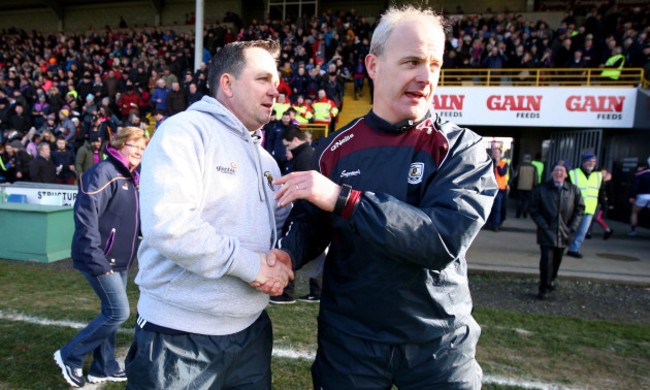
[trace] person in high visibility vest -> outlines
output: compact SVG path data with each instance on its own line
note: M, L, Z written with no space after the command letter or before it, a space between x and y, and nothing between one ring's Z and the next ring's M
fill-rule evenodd
M314 113L313 119L313 123L322 124L330 124L333 118L335 118L339 111L335 103L331 99L327 98L326 93L324 89L319 89L317 98L312 105Z
M275 112L275 119L277 120L281 120L284 112L290 108L291 106L290 102L286 99L286 94L281 92L278 95L278 96L277 100L273 107L273 109Z
M538 152L535 156L535 159L531 161L531 164L537 169L537 173L538 177L537 184L539 184L542 182L543 178L544 163L541 160L541 156Z
M309 123L309 122L313 117L313 110L311 105L306 104L305 100L303 95L298 95L296 102L291 106L296 112L295 118L300 125Z
M493 158L495 176L498 187L498 192L493 204L490 216L488 220L488 225L491 225L491 229L496 232L499 230L502 218L502 209L504 201L502 200L506 197L509 188L507 178L509 166L507 162L502 159L502 151L499 147L492 150L492 160Z
M603 177L602 172L595 170L597 162L597 158L595 154L588 152L582 156L581 162L581 166L570 171L569 176L571 182L579 188L585 204L585 210L580 225L575 233L567 254L569 256L582 259L583 255L579 251L580 246L584 240L595 213L597 206L599 202L604 202L604 194L600 191Z
M607 77L613 80L617 80L620 78L621 70L624 66L625 62L625 57L622 53L622 49L619 45L613 49L613 55L607 59L604 65L606 69L601 72L601 77Z

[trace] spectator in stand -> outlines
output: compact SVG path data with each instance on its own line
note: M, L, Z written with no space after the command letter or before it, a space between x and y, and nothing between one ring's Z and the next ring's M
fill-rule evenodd
M76 127L70 118L68 109L61 109L59 112L59 123L54 132L55 136L61 136L65 138L69 142L74 142L76 134Z
M629 201L632 205L632 209L630 219L630 225L631 231L626 235L633 237L639 236L637 230L638 220L638 214L645 208L650 208L650 158L649 156L646 163L640 164L634 177L631 189Z
M297 72L293 75L290 83L293 91L293 96L303 95L307 94L307 90L309 78L307 74L305 69L304 64L298 66Z
M199 91L196 83L192 82L193 83L189 84L188 90L187 101L187 105L188 107L197 102L201 100L204 95L203 93Z
M79 177L92 166L103 160L101 150L103 141L99 133L96 132L90 135L89 140L85 142L83 146L78 149L75 164L75 171Z
M584 210L584 203L579 189L567 180L569 168L566 161L561 160L553 164L551 179L535 188L532 193L530 209L531 217L537 226L537 242L540 246L541 253L540 264L540 282L538 296L540 300L546 299L551 291L556 289L555 282L565 249L568 245L572 234L578 229Z
M56 141L56 148L51 153L51 158L52 162L55 167L56 177L55 182L58 184L67 184L71 185L75 183L76 176L75 159L74 152L68 147L67 142L64 137L58 137Z
M43 93L38 94L38 101L33 105L32 114L32 122L34 127L38 128L42 127L47 120L47 115L51 114L51 109L50 105L47 101L47 96Z
M334 101L328 98L324 89L320 88L318 91L318 98L312 103L312 107L314 114L313 123L318 124L324 124L331 125L333 119L337 116L339 111Z
M352 71L354 86L355 100L358 100L358 98L363 96L363 89L366 71L364 62L364 58L358 57L356 64L352 67Z
M157 83L157 88L153 92L151 98L151 103L154 109L162 112L166 114L168 109L167 106L167 97L169 93L169 89L165 87L167 86L165 82L162 78L157 80L156 85Z
M41 142L38 146L38 155L29 163L30 180L33 182L52 183L56 183L56 174L54 165L50 157L50 144L47 142Z
M17 102L13 107L13 113L10 113L10 116L8 120L8 128L16 130L24 135L28 131L31 126L31 115L26 112L25 111L24 103Z
M187 107L186 97L184 91L180 88L180 84L177 82L172 82L172 87L167 96L167 110L169 117L180 112L184 111Z
M126 291L128 270L135 259L139 243L140 228L138 198L139 173L137 169L147 142L144 132L140 128L126 127L119 131L114 139L106 150L108 158L89 169L79 178L79 189L74 208L75 230L72 241L72 252L73 266L80 271L96 293L101 303L101 312L67 344L54 353L54 359L67 383L74 387L84 387L83 366L87 355L93 352L93 358L87 378L90 383L111 382L126 382L126 374L115 358L115 345L117 332L121 324L129 318L130 310Z
M120 99L117 103L120 108L120 112L122 116L122 120L128 118L131 111L139 112L140 108L141 102L140 98L136 92L134 87L131 83L126 86L126 92Z
M273 110L275 114L275 120L281 120L284 114L291 106L290 100L287 100L287 95L284 93L279 91L277 99L273 107ZM280 142L280 140L277 141Z
M303 95L298 95L296 100L292 107L296 112L295 119L298 123L300 125L308 124L313 117L313 110L311 105L307 104L305 100Z
M3 157L4 171L3 175L8 182L12 183L16 181L30 181L30 174L29 167L32 159L28 153L25 150L24 146L20 140L14 140L10 142L6 142L5 147L5 156Z

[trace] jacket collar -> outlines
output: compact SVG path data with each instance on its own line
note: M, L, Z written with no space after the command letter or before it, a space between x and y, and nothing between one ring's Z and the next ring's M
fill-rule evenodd
M430 109L428 110L424 117L419 121L415 122L411 120L404 121L392 124L377 116L371 109L365 117L365 119L370 126L381 131L392 133L403 133L409 130L420 123L428 119L434 120L435 116Z

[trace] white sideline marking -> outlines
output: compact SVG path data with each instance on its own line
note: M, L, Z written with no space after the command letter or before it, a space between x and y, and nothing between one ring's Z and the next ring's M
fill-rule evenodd
M29 316L21 314L7 313L0 311L0 319L22 322L39 325L67 327L75 329L81 329L85 327L87 323L69 321L53 320L37 317ZM571 390L571 388L558 385L538 382L524 381L488 375L483 375L483 383L517 386L527 389L546 390ZM296 350L283 348L273 348L273 356L280 358L295 359L314 360L316 356L314 352ZM129 334L133 334L134 329L126 329L120 328L117 332ZM120 356L119 359L123 360L125 356Z

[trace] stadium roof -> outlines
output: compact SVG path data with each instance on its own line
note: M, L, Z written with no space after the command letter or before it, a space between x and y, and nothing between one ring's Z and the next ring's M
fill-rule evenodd
M106 1L84 0L5 0L0 0L0 11L32 9L39 9L46 8L53 9L58 15L65 7L70 6L94 4L98 5L103 4L109 4L129 2L133 2L133 0L118 0ZM149 0L157 9L161 9L165 1L166 0Z

